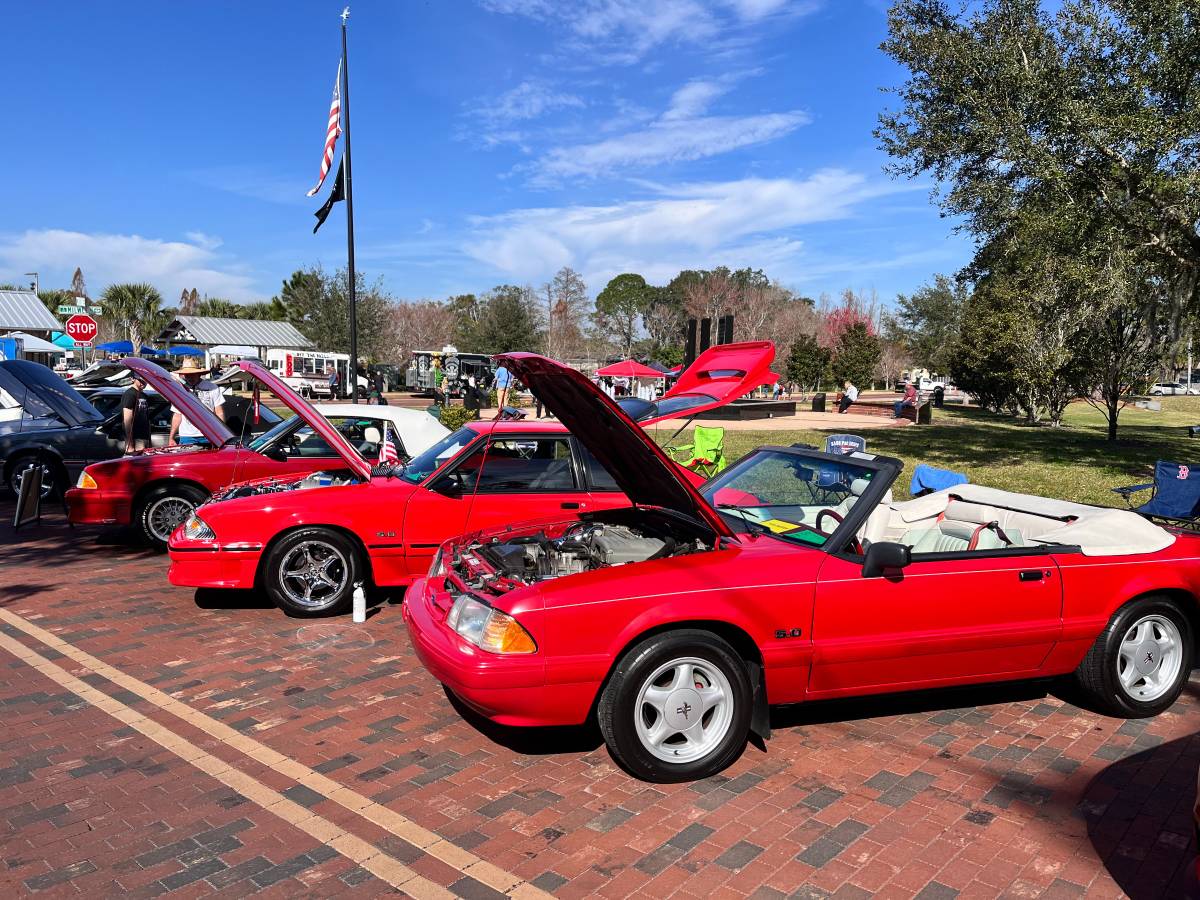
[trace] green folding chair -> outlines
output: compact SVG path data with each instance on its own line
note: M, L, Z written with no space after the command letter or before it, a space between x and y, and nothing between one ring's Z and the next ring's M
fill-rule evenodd
M705 477L709 478L722 471L728 464L723 452L724 429L720 427L710 427L697 425L694 430L691 444L667 447L667 451L680 464Z

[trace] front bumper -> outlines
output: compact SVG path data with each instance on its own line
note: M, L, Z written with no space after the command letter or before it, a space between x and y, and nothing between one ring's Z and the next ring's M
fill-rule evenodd
M64 496L68 507L68 521L74 524L115 524L126 525L130 523L132 518L132 495L96 489L69 488Z
M484 716L504 725L535 726L577 724L584 719L569 711L564 721L563 711L555 701L555 692L547 688L543 654L504 656L486 652L465 641L445 625L443 613L433 605L433 594L440 589L440 580L418 579L406 592L403 611L412 645L425 668L468 706Z
M196 545L184 548L173 546L169 548L170 566L167 580L173 585L187 587L233 589L250 589L254 587L261 550L231 550Z

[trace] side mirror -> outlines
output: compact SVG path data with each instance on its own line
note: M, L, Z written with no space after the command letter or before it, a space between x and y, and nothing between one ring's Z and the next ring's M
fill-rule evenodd
M273 446L265 452L266 456L274 461L281 462L285 462L288 460L288 456L285 450L278 446Z
M911 563L911 547L898 543L881 541L870 544L867 548L862 568L862 574L864 578L874 578L903 569Z
M444 476L431 486L432 490L446 497L454 499L460 498L464 492L461 484L451 476Z

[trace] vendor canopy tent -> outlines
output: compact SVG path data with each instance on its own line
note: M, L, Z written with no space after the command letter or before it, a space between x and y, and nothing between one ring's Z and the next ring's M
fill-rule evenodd
M159 335L157 340L199 345L210 348L216 345L236 345L260 348L297 349L310 348L313 344L290 323L275 321L192 316L176 317Z
M659 379L665 378L664 374L650 367L629 359L602 368L597 371L597 376L614 377L652 378Z
M66 351L61 347L53 343L23 332L11 332L3 337L15 338L22 342L24 352L29 353L62 354Z
M203 357L206 351L197 347L183 346L174 346L169 348L168 352L172 355L177 356L184 356Z
M29 332L54 331L61 331L63 326L47 309L33 291L9 290L0 290L0 331L17 330Z
M119 340L98 344L95 349L105 352L131 354L133 351L133 345L131 341L125 340Z

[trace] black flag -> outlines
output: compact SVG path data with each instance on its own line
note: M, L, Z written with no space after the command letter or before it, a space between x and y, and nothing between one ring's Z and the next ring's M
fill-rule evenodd
M344 158L339 164L334 184L330 194L325 203L314 214L318 221L313 230L314 235L325 221L332 208L334 203L344 200L345 196L344 185Z

